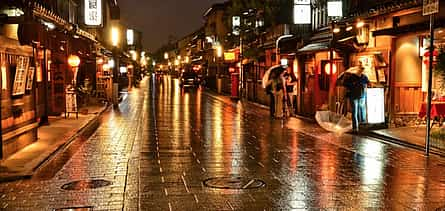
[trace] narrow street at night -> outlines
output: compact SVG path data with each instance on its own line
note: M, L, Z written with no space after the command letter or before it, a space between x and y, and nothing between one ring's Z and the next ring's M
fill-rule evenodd
M120 106L104 114L102 123L94 134L87 140L76 141L70 149L59 153L31 178L12 182L0 183L0 209L5 210L61 210L69 208L81 208L95 210L341 210L445 210L445 158L432 155L426 158L422 151L384 143L370 138L346 134L339 136L324 131L313 123L293 117L285 120L273 120L269 118L267 109L249 102L233 101L225 96L217 95L200 87L181 89L177 80L165 75L161 78L147 77L141 82L141 86L125 94ZM58 158L69 156L67 163L57 163Z

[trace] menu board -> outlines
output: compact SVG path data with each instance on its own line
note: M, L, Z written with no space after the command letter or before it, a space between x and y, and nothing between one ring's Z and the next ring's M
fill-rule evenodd
M28 67L29 65L29 57L19 56L17 60L17 63L15 76L12 93L13 96L26 94L25 93L26 83Z
M34 77L35 67L29 67L27 75L26 91L27 90L31 90L33 85L33 81Z
M385 83L386 81L386 77L385 70L381 68L377 70L378 78L379 82L381 83Z
M68 89L66 92L66 112L69 113L76 113L78 112L77 105L76 94L74 90L72 90Z
M385 107L384 92L384 88L367 88L367 96L366 100L367 106L367 119L369 124L377 124L384 123L385 121Z
M364 68L364 73L368 78L370 82L375 83L377 82L377 75L374 66L373 56L362 56L358 58L358 61L361 62Z

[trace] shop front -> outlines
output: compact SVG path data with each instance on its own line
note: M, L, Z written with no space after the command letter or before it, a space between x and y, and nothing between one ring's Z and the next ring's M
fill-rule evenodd
M36 75L36 63L34 57L35 50L29 46L21 46L17 40L1 35L0 36L0 56L1 82L1 125L2 147L3 157L7 157L37 140L37 130L38 124L36 116L36 106L37 108L35 83Z
M301 82L300 89L300 105L299 114L313 117L317 110L327 110L336 111L338 104L344 102L341 88L336 86L336 80L339 74L344 71L343 58L338 52L331 47L331 41L322 41L320 42L313 42L298 50L299 56L299 60L302 64L298 66L299 77Z
M372 33L377 41L386 39L390 50L389 67L390 71L386 76L389 81L388 85L390 90L389 97L386 108L389 110L389 117L388 122L390 127L399 127L416 125L422 120L425 107L428 87L429 57L430 36L429 29L429 17L422 15L422 10L407 10L406 12L397 14L388 14L387 16L377 17L376 20L383 25L378 27ZM434 46L436 55L445 47L445 13L436 15ZM437 71L433 70L432 86L433 96L433 105L443 103L445 94L443 87L443 79ZM388 16L394 17L392 25L386 23L382 20L386 20ZM445 4L441 6L440 10L445 9ZM394 20L397 20L397 25L394 26Z

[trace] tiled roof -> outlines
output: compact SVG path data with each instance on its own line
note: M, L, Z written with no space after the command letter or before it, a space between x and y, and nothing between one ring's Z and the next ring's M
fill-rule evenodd
M405 9L421 6L423 2L422 0L373 0L365 4L369 6L359 8L355 11L351 11L351 16L355 17L358 16L373 16L385 14Z

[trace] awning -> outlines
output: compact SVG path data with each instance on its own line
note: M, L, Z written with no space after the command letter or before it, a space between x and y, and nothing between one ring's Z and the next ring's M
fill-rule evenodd
M327 50L329 49L331 45L331 41L323 41L321 42L317 42L306 45L302 48L297 51L299 53L311 53L317 51L322 51Z

